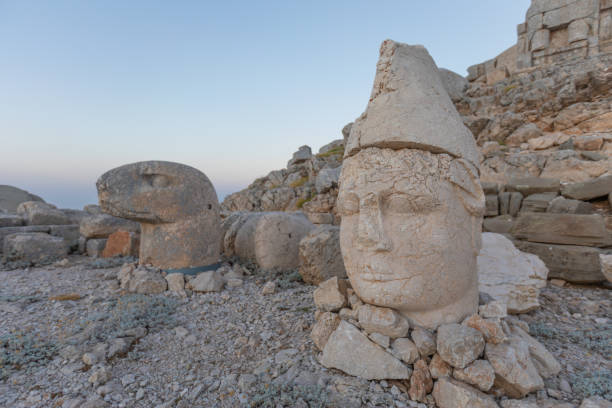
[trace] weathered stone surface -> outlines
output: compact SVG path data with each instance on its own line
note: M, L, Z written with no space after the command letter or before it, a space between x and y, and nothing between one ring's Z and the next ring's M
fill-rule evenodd
M4 227L0 228L0 250L2 252L4 239L9 235L20 233L31 233L35 232L48 233L50 232L50 226L23 226L21 227Z
M11 227L18 227L23 225L24 221L22 217L17 215L0 213L0 228Z
M340 319L336 313L324 312L317 320L313 326L310 336L313 342L318 349L322 351L331 335L336 329L340 323Z
M318 194L322 194L328 192L332 188L337 187L340 174L341 170L341 167L334 168L324 168L320 170L316 178L315 183L315 188Z
M510 195L509 207L508 212L512 217L516 217L518 215L523 199L523 194L522 194L518 192L512 192Z
M432 358L429 365L429 370L432 378L437 379L444 377L448 377L452 375L453 368L447 363L436 353Z
M536 177L529 177L525 178L517 178L511 179L509 183L506 186L506 191L513 192L519 192L524 196L528 196L534 194L552 192L559 192L560 188L560 181L557 179L551 179Z
M522 143L529 142L540 137L542 134L542 132L535 124L529 123L519 127L506 138L505 142L510 146L520 146Z
M462 369L453 369L453 377L458 380L468 384L472 385L485 392L490 390L494 383L495 375L493 368L489 362L485 360L477 360Z
M412 376L410 378L410 386L408 392L411 400L416 401L424 401L426 396L433 390L433 381L426 362L425 360L419 360L414 364Z
M463 96L465 91L468 87L468 83L467 79L460 75L450 70L443 68L439 68L439 73L442 84L452 101L456 101L461 100Z
M376 332L394 338L404 337L408 334L409 324L406 319L393 309L364 304L358 308L358 315L359 323L364 330L369 333L373 333Z
M585 182L567 184L562 187L561 192L565 197L581 200L589 200L594 198L606 196L612 192L612 174L608 174Z
M491 182L481 182L482 189L486 196L487 195L497 195L499 191L499 186L497 183Z
M114 232L121 230L132 232L140 232L140 227L138 223L125 219L105 214L96 214L82 218L80 225L80 234L86 238L107 238Z
M265 269L282 269L287 270L299 267L299 243L315 226L301 213L269 212L263 213L247 214L235 221L235 226L230 227L225 236L225 255L233 253L242 259L254 261L261 267Z
M337 277L333 277L321 283L318 288L314 291L313 295L315 304L318 309L325 312L336 312L347 305L346 288L347 288L346 281Z
M479 315L485 318L502 318L507 316L507 306L505 302L499 301L492 301L479 306Z
M547 350L545 346L532 337L524 330L516 324L509 324L509 335L516 338L511 340L514 342L525 342L528 347L532 362L536 368L539 375L543 378L547 378L558 375L561 370L561 366L554 356Z
M97 180L97 186L100 204L105 213L139 222L141 226L140 247L140 262L164 269L171 269L206 266L217 263L220 256L221 230L218 199L213 185L203 173L191 167L177 163L158 161L149 161L125 165L108 171Z
M521 211L524 212L546 212L547 209L551 201L552 201L557 197L557 193L539 193L537 194L533 194L523 199Z
M606 400L598 396L594 396L596 397L590 397L583 400L579 408L612 408L612 402Z
M84 217L88 216L88 213L84 211L80 210L70 209L60 209L61 212L70 220L70 224L74 224L78 225Z
M370 380L377 379L409 379L411 374L410 369L403 363L372 342L354 326L342 320L329 338L324 348L320 362L326 367L339 369L348 374Z
M435 401L439 408L497 408L498 406L493 398L470 386L449 378L445 377L438 380L434 386L433 395Z
M166 275L165 278L167 282L168 288L169 291L173 292L178 295L184 297L186 296L185 287L185 281L183 273L172 273Z
M522 398L529 393L544 388L544 383L530 357L529 348L526 342L513 337L511 342L499 344L494 344L488 343L485 348L485 354L486 358L492 366L496 375L495 382L495 386L503 390L505 394L512 398Z
M499 213L499 202L498 195L486 195L485 198L485 206L486 208L485 212L485 216L489 217L493 216L497 216Z
M544 263L536 256L520 252L509 239L500 234L482 233L483 246L478 257L479 283L480 291L488 294L495 299L505 303L509 313L523 313L538 307L538 301L539 289L546 286L548 271Z
M223 279L223 275L217 270L213 271L209 271L200 273L193 279L187 284L193 291L198 292L218 292L222 290L225 284L225 280Z
M597 151L601 149L604 143L604 138L600 135L582 135L584 136L579 136L574 139L573 144L575 149L580 150L593 151Z
M487 343L499 344L506 340L506 336L503 330L499 319L485 319L478 315L474 315L462 322L467 326L477 330L482 334L484 338Z
M38 201L21 202L17 208L17 212L24 220L27 225L58 225L71 224L71 220L61 211L49 204Z
M454 159L447 155L409 149L399 150L368 148L344 160L338 201L339 211L342 217L340 240L346 270L355 291L364 302L396 309L416 325L433 328L444 322L460 321L477 310L477 294L474 254L480 246L481 217L484 205L484 196L475 170L467 162Z
M35 263L48 263L65 257L68 253L68 246L62 238L52 236L48 234L35 232L33 233L19 233L6 236L3 243L3 253L5 261L25 261Z
M105 247L102 253L102 257L109 258L107 257L122 256L129 256L138 257L139 244L140 244L139 234L132 232L122 230L118 230L110 235L107 240Z
M519 250L536 255L545 263L549 271L548 278L555 278L577 283L594 283L604 281L599 260L600 251L595 248L583 246L561 245L543 244L517 240L513 242Z
M391 148L415 148L440 153L447 153L465 159L477 167L479 162L474 139L471 133L464 125L444 87L435 63L425 48L421 46L412 46L387 40L381 45L375 80L369 103L365 113L353 124L345 152L345 157L353 156L360 150L368 147Z
M340 247L340 228L335 226L327 225L314 228L311 232L300 241L299 246L300 265L299 272L304 282L316 285L334 276L341 278L346 278L346 272L342 258Z
M9 213L17 213L17 208L21 203L31 201L35 201L44 202L44 200L37 196L26 191L13 186L7 185L0 185L0 212L4 210Z
M63 238L70 250L74 250L78 248L79 240L80 236L79 229L79 224L73 225L53 225L49 226L49 231L50 235Z
M413 364L419 357L419 352L417 347L414 342L407 338L398 338L393 341L391 348L394 356L409 364Z
M377 344L385 349L388 349L390 344L390 337L379 333L372 333L368 335L369 338ZM394 352L392 354L395 356Z
M542 29L536 31L533 36L531 46L531 51L539 51L548 48L550 44L550 31L546 29Z
M300 164L311 158L312 154L312 151L310 147L306 145L300 147L297 151L293 153L293 155L292 159L288 162L287 167L289 168L298 164Z
M483 231L501 234L509 234L514 224L514 218L509 215L501 215L496 217L486 218L483 221Z
M167 288L167 282L161 274L160 272L154 270L150 270L141 267L133 270L127 284L127 288L129 292L144 294L157 294L165 292Z
M600 254L600 260L602 271L602 273L606 279L610 282L612 282L612 255L608 255Z
M305 213L309 221L316 225L327 224L333 224L334 222L334 218L333 214L329 213L317 213L307 212Z
M97 238L95 239L88 239L86 243L86 252L88 256L93 257L101 257L103 252L106 245L107 239L103 238Z
M594 213L594 206L590 203L578 200L567 199L560 196L553 199L549 204L545 212L556 213L583 214L590 214Z
M483 336L479 331L467 326L456 324L446 324L439 327L437 334L437 351L441 358L455 368L463 368L478 358L484 349L485 343Z
M578 245L602 247L607 246L612 244L612 239L606 229L604 220L602 216L597 214L590 215L574 214L528 213L521 213L516 222L511 232L514 237L532 242L556 244Z
M417 327L411 332L411 337L413 341L417 347L419 353L422 357L426 357L432 355L436 352L437 347L435 338L432 333L428 330L418 327Z

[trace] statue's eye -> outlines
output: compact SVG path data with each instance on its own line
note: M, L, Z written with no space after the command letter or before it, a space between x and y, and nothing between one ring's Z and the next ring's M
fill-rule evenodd
M160 188L167 187L170 183L169 178L163 175L153 175L152 179L151 180L151 184L153 187Z

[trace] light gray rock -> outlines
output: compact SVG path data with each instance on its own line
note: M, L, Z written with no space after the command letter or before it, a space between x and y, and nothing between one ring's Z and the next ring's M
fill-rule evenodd
M531 360L537 370L539 375L543 378L549 378L557 375L561 370L561 365L552 354L547 350L545 346L529 335L527 332L517 325L511 323L509 326L509 335L517 338L516 342L523 341L527 344L531 358Z
M425 357L433 355L436 351L437 346L435 338L432 333L428 330L418 327L417 327L411 332L411 337L417 348L421 357Z
M560 196L553 199L549 204L545 212L556 213L583 214L592 214L595 210L592 204L584 201L569 199Z
M453 377L458 380L476 387L482 391L486 392L490 390L494 383L495 375L493 368L489 362L485 360L477 360L462 369L453 369Z
M124 165L108 171L99 178L96 183L100 204L104 212L117 217L122 217L139 223L141 228L139 256L140 262L164 269L175 269L199 267L216 264L220 259L222 235L220 209L215 189L207 176L197 169L183 164L163 161L147 161Z
M512 217L516 217L518 214L520 210L522 204L523 196L524 195L519 192L514 192L510 193L510 198L508 212Z
M577 214L528 213L521 213L513 227L511 232L514 237L532 242L536 242L553 244L576 245L603 247L608 246L612 244L612 239L605 226L604 218L598 214L587 215Z
M85 217L89 215L88 213L82 210L70 209L60 209L61 212L70 220L70 224L76 224L76 225L80 224L81 220Z
M479 283L479 290L506 304L509 313L523 313L539 307L539 290L546 286L548 270L544 263L537 256L520 252L509 239L500 234L488 233L482 233L482 248L478 257Z
M522 205L521 212L546 212L547 209L550 203L557 197L557 193L539 193L537 194L533 194L527 197L522 201Z
M19 233L6 236L3 243L3 253L5 261L25 261L37 264L48 263L65 257L68 253L68 247L64 239L47 234L34 232L36 233Z
M439 408L497 408L499 407L492 397L468 385L450 378L442 377L435 383L433 391L433 396L436 403Z
M345 146L346 146L353 124L353 122L350 122L344 126L341 132L342 132L344 142Z
M353 124L345 152L345 157L350 157L366 147L415 148L431 151L437 153L446 152L455 157L463 158L478 167L479 163L474 137L463 123L444 87L435 63L425 48L421 46L413 46L386 39L381 46L377 71L369 103L365 113ZM409 127L404 125L411 122Z
M607 255L601 254L600 257L600 261L602 269L602 273L604 276L608 281L608 282L612 282L612 253L611 255Z
M336 313L324 312L317 320L313 326L310 336L313 342L318 349L322 351L331 335L336 329L340 323L340 319Z
M315 183L315 188L318 194L322 194L328 192L330 189L338 186L338 182L341 170L341 167L331 168L328 167L321 169L316 178Z
M225 284L225 281L222 274L217 270L213 271L209 271L200 273L193 279L189 283L189 285L193 291L198 292L218 292L222 290Z
M532 123L528 123L523 125L519 127L506 138L506 143L511 146L519 146L523 143L536 138L542 136L542 132L536 125Z
M340 231L339 227L328 225L322 225L315 228L299 242L299 253L300 261L299 272L304 282L316 285L332 277L346 278L346 272L341 254L339 237Z
M64 239L70 250L76 250L78 247L80 235L78 223L71 225L50 225L50 235L60 237Z
M532 39L531 46L531 51L538 51L543 50L549 47L550 43L550 31L546 29L540 29L535 32Z
M18 227L23 225L24 221L22 217L17 215L5 213L0 213L0 228L11 227Z
M325 312L336 312L338 311L347 305L347 300L346 293L347 289L346 280L334 277L322 282L313 294L315 304L318 310Z
M489 232L501 234L509 234L514 224L514 218L509 215L499 215L501 216L485 218L483 221L483 232Z
M94 215L103 214L102 210L100 206L96 204L88 204L83 207L83 211L90 215Z
M498 195L486 195L485 197L485 201L486 209L485 216L489 217L496 216L499 214L499 206Z
M157 294L165 292L167 289L167 283L161 273L155 270L151 270L141 267L134 270L128 284L128 291L130 292L144 294Z
M0 254L3 250L3 245L5 237L9 235L20 233L35 233L33 232L50 233L50 226L23 226L21 227L0 227Z
M458 324L448 324L439 326L437 334L437 351L442 359L455 368L464 368L479 357L482 353L485 346L485 342L483 336L479 331L469 327Z
M86 252L88 256L97 258L101 257L107 242L107 239L103 238L96 239L88 239L86 243Z
M3 210L9 213L17 213L17 209L20 203L31 201L35 201L44 202L44 200L37 196L26 191L13 186L7 185L0 185L0 210Z
M524 196L528 196L534 194L551 192L558 193L561 187L559 179L552 179L536 177L527 177L525 178L513 178L506 186L506 191L513 192L519 192Z
M337 139L323 146L319 149L319 154L325 154L333 150L343 149L345 144L344 139Z
M576 0L575 2L559 7L550 9L544 12L543 21L544 26L553 29L566 25L572 21L591 16L597 8L596 5L595 0Z
M612 408L612 402L606 400L598 396L594 396L596 397L590 397L583 400L579 408Z
M536 255L544 262L549 271L548 278L562 279L570 282L579 283L594 283L601 282L605 279L602 273L602 269L599 261L600 249L584 246L544 244L517 240L513 243L521 251Z
M105 214L95 214L83 218L80 223L80 234L86 238L107 238L116 231L121 230L132 232L140 232L140 227L138 223L125 219Z
M354 326L342 320L335 331L331 334L324 348L320 362L327 368L336 368L348 374L370 380L379 379L410 379L411 370L403 363L371 341Z
M568 198L582 200L588 200L606 196L612 192L612 174L607 174L588 181L576 183L567 184L562 187L561 190L562 195Z
M460 75L450 70L443 68L439 68L439 75L445 90L446 90L452 101L458 101L462 99L467 88L469 83L467 79Z
M61 211L49 204L38 201L28 201L20 203L17 209L17 213L22 217L27 225L58 225L71 224L71 220Z
M358 317L359 323L364 330L369 333L379 333L394 338L398 338L407 336L409 328L409 324L407 320L395 310L389 308L379 307L367 304L364 304L358 308Z
M292 159L288 162L287 167L288 168L289 168L298 164L300 164L308 160L312 157L312 152L310 147L306 145L299 147L298 151L294 152L293 155Z
M497 183L489 182L481 182L482 188L485 195L498 195L499 191L499 186Z
M391 347L393 355L400 359L408 364L412 364L419 359L419 352L416 344L407 338L398 338L393 341Z

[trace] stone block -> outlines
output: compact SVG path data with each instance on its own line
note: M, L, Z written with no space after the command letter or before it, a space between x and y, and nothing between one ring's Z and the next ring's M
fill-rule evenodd
M524 196L528 196L532 194L551 192L559 192L561 187L559 179L552 179L536 177L527 177L525 178L513 178L506 186L506 191L513 192L519 192Z
M343 279L338 279L338 277L333 277L319 284L319 287L313 292L314 301L317 309L326 312L336 312L338 311L347 305L347 280Z
M535 32L532 38L531 43L531 48L530 46L531 51L538 51L543 50L548 48L550 44L550 31L546 29L540 29Z
M519 250L537 255L546 265L549 270L549 278L555 278L576 283L596 283L604 280L599 259L600 251L596 248L581 246L544 244L517 240L513 242Z
M499 187L497 183L491 182L483 182L481 183L483 191L486 195L497 195L499 190Z
M485 198L486 209L485 216L489 217L492 216L497 216L499 213L499 205L498 196L496 195L486 195Z
M52 225L49 227L50 231L49 230L50 235L59 237L63 238L68 246L72 250L76 250L78 247L80 235L79 230L79 226L77 223L72 225Z
M561 196L558 196L550 202L546 211L552 213L584 214L591 214L595 212L594 206L590 203L583 201L577 200L567 199Z
M607 280L612 283L612 254L608 255L600 254L600 260L602 271L602 273Z
M0 227L0 254L3 249L3 243L6 236L19 233L35 233L33 232L50 233L50 226L22 226L20 227Z
M110 235L107 240L105 247L102 253L102 257L106 258L118 256L129 256L138 257L140 238L138 233L122 230L118 230Z
M600 197L606 196L612 192L612 174L607 174L588 181L576 183L566 184L560 189L563 196L573 199L584 200L588 200Z
M523 194L522 194L518 192L512 192L510 196L509 207L508 211L510 216L516 217L519 213L523 198Z
M30 201L19 204L16 212L24 219L27 225L60 225L71 224L71 220L61 211L49 204L37 201Z
M36 264L47 263L63 258L68 254L68 247L63 238L55 237L45 233L19 233L10 235L4 239L3 248L4 259L7 261L24 261L31 262Z
M546 28L553 29L566 25L575 20L591 16L597 12L597 4L596 0L577 0L577 1L559 8L553 9L544 13L543 20L543 24Z
M407 320L395 310L389 308L379 307L367 304L364 304L358 308L358 315L359 323L364 330L369 333L379 333L394 338L404 337L408 334L409 324Z
M586 19L581 19L579 20L575 20L570 23L568 27L568 41L570 44L579 41L588 39L590 28L590 26Z
M339 233L340 235L340 228L335 226L327 225L317 227L299 242L299 249L300 263L299 272L304 282L316 285L332 277L346 278L346 272L340 248Z
M557 197L557 193L539 193L537 194L533 194L525 198L522 202L521 212L546 212L547 209L551 201L556 197Z
M107 239L103 238L99 238L95 239L88 239L86 243L86 252L88 256L97 258L102 256L102 252L103 252L106 245Z
M493 397L482 392L471 386L447 377L442 377L434 384L433 395L434 399L438 407L443 408L497 408L498 406Z
M513 217L509 215L501 215L501 216L486 218L483 221L483 232L490 232L502 234L509 234L511 230L514 223Z
M573 214L533 213L521 213L518 218L511 232L514 237L532 242L568 245L576 245L602 247L608 246L612 244L612 240L609 233L606 229L604 219L601 215L595 214L591 215Z
M23 218L17 215L11 214L4 214L0 213L0 228L11 227L17 227L21 226L25 223L24 222Z
M499 206L499 213L500 215L504 215L509 214L509 210L510 198L512 193L507 192L503 192L498 194Z
M442 359L455 368L464 368L478 358L485 348L485 341L482 334L476 329L458 324L447 324L439 327L437 334L437 351Z
M113 233L119 230L123 230L133 232L140 232L140 225L136 222L106 214L99 214L86 217L83 218L80 224L80 234L87 238L108 238Z

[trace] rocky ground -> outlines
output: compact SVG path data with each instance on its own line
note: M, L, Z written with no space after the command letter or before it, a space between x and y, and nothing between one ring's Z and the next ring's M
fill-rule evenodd
M324 407L356 407L365 406L426 407L409 399L402 382L365 381L320 366L309 333L314 320L313 286L302 283L298 274L275 274L244 265L252 273L220 293L196 294L183 298L166 295L148 296L121 293L116 277L120 266L95 261L84 257L73 256L52 266L0 271L0 379L0 407L238 407ZM609 288L592 286L559 286L550 285L541 292L541 309L520 317L530 325L531 333L547 346L563 366L562 374L546 381L547 390L528 397L542 407L577 407L584 397L598 395L612 399L612 293ZM274 292L270 291L270 280L275 283Z

